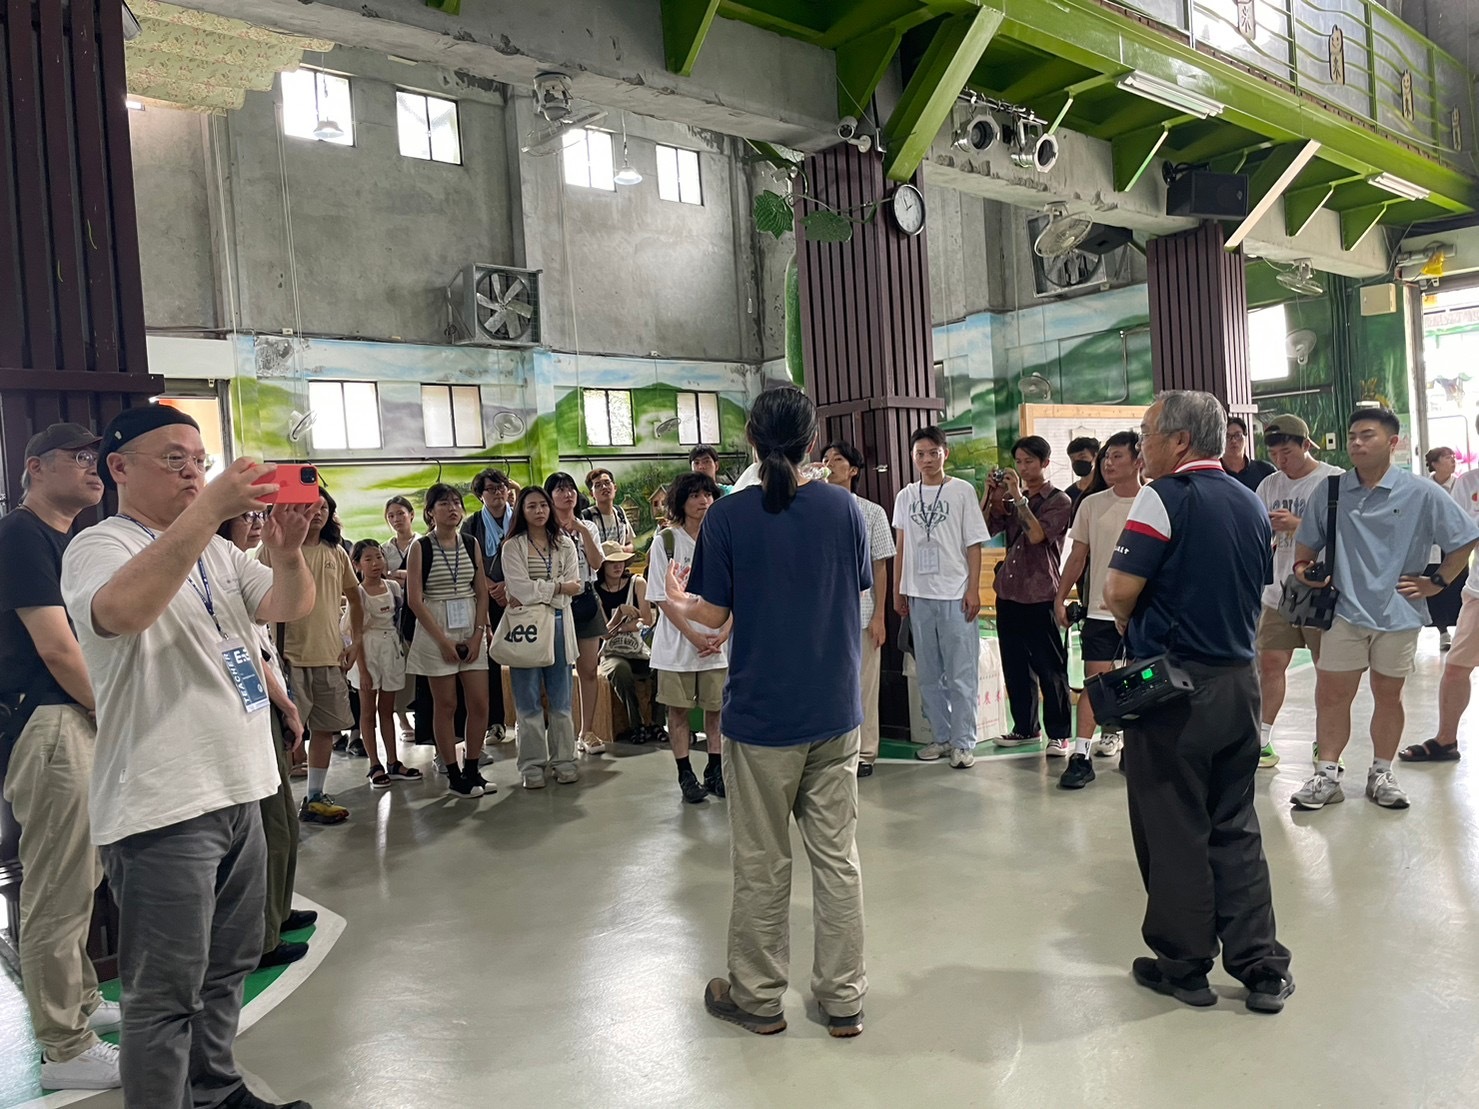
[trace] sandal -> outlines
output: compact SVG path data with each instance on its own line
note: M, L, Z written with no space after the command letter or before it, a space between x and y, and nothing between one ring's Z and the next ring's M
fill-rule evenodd
M377 764L370 767L366 775L370 780L372 789L381 790L389 788L392 782L384 767Z
M387 772L387 776L390 781L419 781L423 779L423 775L420 770L406 767L403 763L398 760L390 763Z
M1419 745L1412 745L1398 752L1399 759L1410 762L1429 762L1458 761L1462 757L1457 743L1450 745L1441 744L1435 737Z

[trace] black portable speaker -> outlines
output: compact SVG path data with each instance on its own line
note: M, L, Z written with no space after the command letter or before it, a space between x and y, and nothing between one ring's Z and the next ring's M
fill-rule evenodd
M1166 210L1168 215L1212 219L1236 219L1248 216L1248 177L1243 174L1224 174L1201 170L1189 170L1169 183Z

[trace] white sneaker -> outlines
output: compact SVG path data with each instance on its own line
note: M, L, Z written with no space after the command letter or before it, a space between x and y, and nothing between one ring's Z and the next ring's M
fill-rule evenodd
M557 783L562 784L575 784L579 779L579 773L576 766L565 764L554 767L554 775Z
M501 724L494 724L489 726L485 733L484 740L485 744L493 744L502 743L504 740L505 727Z
M543 768L534 768L524 773L521 777L521 784L524 789L529 790L543 789L546 785L546 778Z
M47 1061L43 1055L40 1078L42 1087L48 1090L102 1090L120 1087L119 1047L100 1041L72 1059L61 1063Z
M1382 807L1393 809L1404 809L1409 807L1409 800L1404 791L1399 787L1391 770L1378 771L1374 767L1369 771L1365 790L1366 796Z
M505 728L502 736L501 743L506 744L515 742L517 735L517 725Z
M437 774L445 776L448 774L447 766L439 754L434 753L433 758L435 770Z
M121 1026L122 1016L120 1003L103 1000L88 1019L88 1028L96 1034L100 1034L117 1031Z
M577 752L592 755L604 753L608 748L607 743L593 732L586 732L577 743Z
M1450 633L1443 630L1440 634L1439 647L1441 653L1450 650L1452 642Z
M1329 804L1338 803L1344 801L1344 794L1338 780L1327 777L1321 773L1316 773L1298 790L1291 797L1291 803L1298 808L1310 810L1318 810Z
M936 742L932 742L918 749L915 754L916 759L923 761L936 761L948 754L950 749L947 745Z
M1050 739L1046 746L1046 753L1047 757L1067 758L1071 753L1073 744L1067 739Z
M952 768L962 769L974 766L976 759L973 750L953 747L950 751L949 761Z
M1123 738L1120 732L1105 732L1094 740L1091 751L1094 756L1111 757L1118 754L1123 746Z

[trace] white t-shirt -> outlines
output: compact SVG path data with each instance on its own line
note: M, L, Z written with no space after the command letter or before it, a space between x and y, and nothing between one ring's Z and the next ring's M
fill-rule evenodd
M593 568L588 562L584 543L577 534L568 536L575 548L578 564L581 570L581 582L586 583L594 581L599 573L599 562ZM596 524L577 517L575 524L589 533L599 549L601 543L600 532Z
M1472 521L1479 524L1479 467L1464 472L1455 477L1451 495ZM1479 598L1479 551L1470 558L1470 575L1463 591L1464 595Z
M651 648L650 667L655 670L684 673L728 668L728 643L716 654L700 657L697 649L679 631L674 623L664 615L657 623ZM654 536L649 555L647 598L650 603L665 601L668 560L662 528ZM675 537L673 558L679 583L686 587L690 574L696 543L681 527L671 529ZM688 622L697 633L715 634L720 630L692 621Z
M906 486L896 497L892 522L895 529L902 531L906 549L902 579L896 586L905 597L941 600L959 600L964 597L968 582L967 550L971 546L986 543L990 536L972 483L948 476L942 486L923 486L919 481ZM936 564L933 569L926 565L926 559Z
M90 676L96 701L98 729L90 793L91 841L99 846L271 795L280 787L269 716L265 708L248 715L221 658L221 636L196 590L203 586L196 568L152 626L137 635L104 636L92 621L92 598L126 563L154 541L140 525L116 515L83 532L70 543L63 560L61 588ZM241 640L257 665L259 632L252 618L272 586L272 571L224 539L214 536L202 555L220 631Z
M1257 494L1269 511L1282 510L1303 519L1309 511L1327 512L1327 500L1324 490L1327 479L1345 471L1327 463L1319 462L1311 473L1299 479L1291 479L1279 470L1265 478L1258 487ZM1295 533L1274 531L1273 582L1263 591L1262 604L1267 607L1278 607L1281 598L1283 583L1292 572L1296 545Z
M1087 607L1089 619L1114 620L1113 614L1103 602L1103 590L1112 557L1136 497L1119 497L1112 488L1084 497L1078 507L1070 534L1073 544L1087 544L1089 548L1088 579L1088 596L1081 599Z

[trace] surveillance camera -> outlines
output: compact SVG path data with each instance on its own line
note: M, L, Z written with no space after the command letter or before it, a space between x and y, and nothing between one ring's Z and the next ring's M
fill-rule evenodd
M837 130L837 134L841 139L850 141L856 136L858 128L858 121L856 117L850 115L842 118L839 122Z

